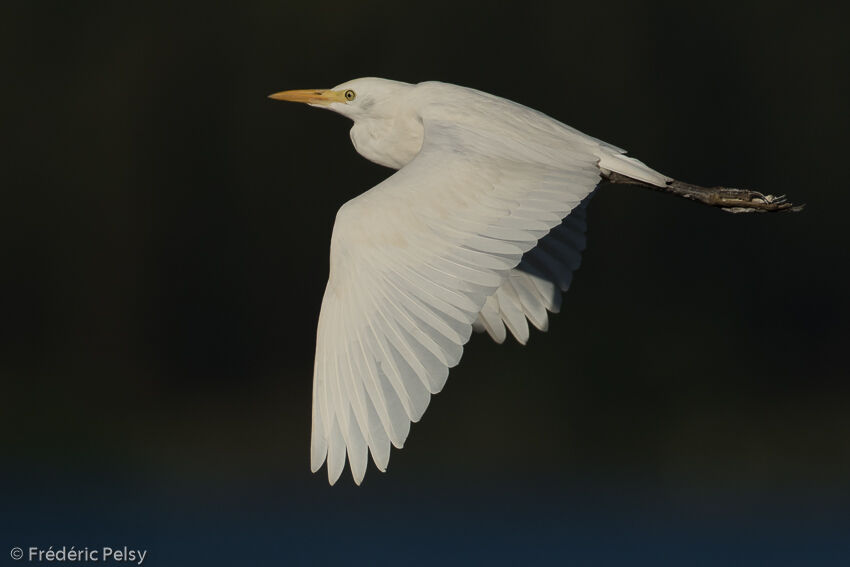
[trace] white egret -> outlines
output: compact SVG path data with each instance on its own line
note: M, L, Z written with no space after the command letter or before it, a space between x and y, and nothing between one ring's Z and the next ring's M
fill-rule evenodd
M386 180L343 205L336 216L330 248L330 273L319 317L313 388L311 467L315 473L326 460L331 485L342 473L347 455L356 484L364 478L369 452L379 471L387 470L391 444L401 449L412 423L420 420L432 396L443 388L450 368L457 364L473 329L484 331L501 343L509 331L523 344L529 337L528 321L539 330L546 330L549 312L557 312L585 245L585 205L600 179L648 186L737 212L792 209L786 200L757 192L723 188L708 189L676 181L625 155L624 150L584 134L541 113L511 101L471 89L438 82L414 84L364 77L327 90L284 91L270 96L274 99L300 102L337 112L355 121L350 133L355 150L370 161L398 170Z

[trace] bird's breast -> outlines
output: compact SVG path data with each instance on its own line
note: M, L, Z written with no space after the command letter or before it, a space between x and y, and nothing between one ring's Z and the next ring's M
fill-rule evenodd
M390 168L399 169L411 161L421 149L424 135L424 129L420 119L411 116L386 119L355 122L350 132L352 142L357 152L368 160Z

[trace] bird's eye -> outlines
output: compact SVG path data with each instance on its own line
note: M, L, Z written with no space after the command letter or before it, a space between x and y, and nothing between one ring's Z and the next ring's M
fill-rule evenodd
M352 90L349 89L344 92L344 97L345 97L347 101L353 101L356 97L356 93Z

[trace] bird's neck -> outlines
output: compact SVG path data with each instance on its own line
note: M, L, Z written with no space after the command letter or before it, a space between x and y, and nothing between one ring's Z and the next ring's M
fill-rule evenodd
M368 160L393 169L399 169L412 160L421 148L424 135L424 131L421 121L414 113L400 111L390 117L356 121L350 132L352 142L357 152Z

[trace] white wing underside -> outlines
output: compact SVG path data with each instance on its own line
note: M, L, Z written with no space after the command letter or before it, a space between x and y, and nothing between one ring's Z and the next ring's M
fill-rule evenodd
M541 330L547 327L547 311L556 312L584 248L585 200L600 180L599 162L643 165L606 147L600 158L600 142L577 133L544 131L538 124L512 124L483 131L425 116L425 140L417 157L385 181L344 205L338 212L331 242L330 274L320 313L314 376L311 463L315 472L327 459L329 480L333 484L342 473L347 455L355 482L362 482L370 453L379 471L387 468L391 445L402 448L412 423L420 420L432 396L443 388L450 368L456 365L475 325L501 343L508 328L521 343L528 339L528 321Z

